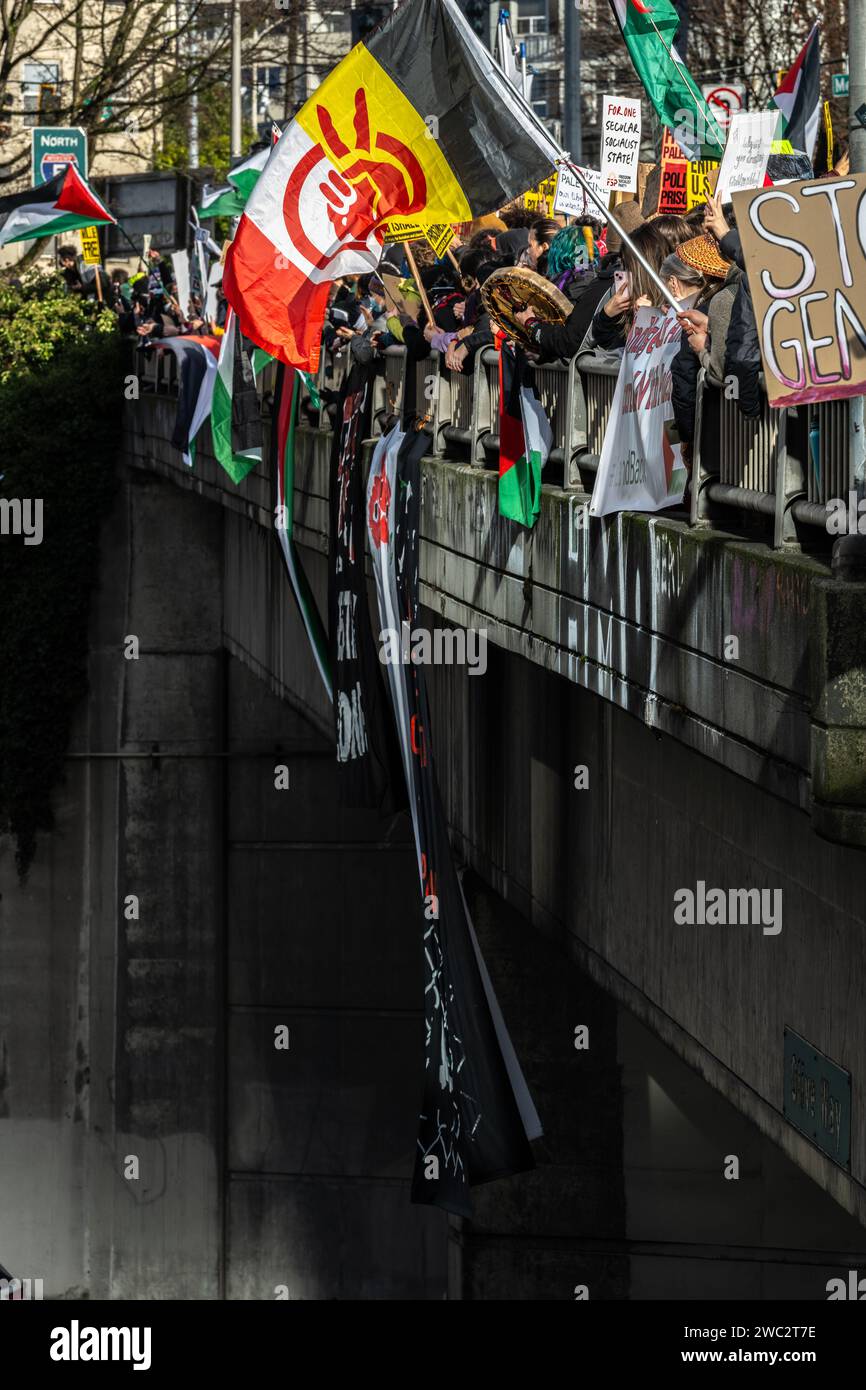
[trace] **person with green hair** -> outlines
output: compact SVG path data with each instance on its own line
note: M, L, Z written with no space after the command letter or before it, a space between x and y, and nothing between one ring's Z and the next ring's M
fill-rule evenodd
M572 225L562 228L551 241L547 258L547 277L563 292L575 277L598 268L599 258L592 223L585 225Z

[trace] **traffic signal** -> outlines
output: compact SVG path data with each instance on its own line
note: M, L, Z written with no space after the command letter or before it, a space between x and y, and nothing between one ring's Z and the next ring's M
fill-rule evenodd
M363 3L350 11L352 43L353 46L362 40L391 13L392 5L385 3Z
M489 7L488 0L463 0L462 7L467 20L476 34L486 42L489 40Z

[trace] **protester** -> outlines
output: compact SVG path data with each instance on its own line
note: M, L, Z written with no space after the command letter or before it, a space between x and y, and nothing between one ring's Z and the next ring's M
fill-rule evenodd
M529 230L528 251L528 262L530 267L541 274L546 274L546 254L553 239L560 230L559 224L551 219L541 218L533 222Z
M593 322L593 336L596 344L607 351L624 347L637 308L644 306L660 307L665 301L656 283L647 273L642 263L628 245L624 245L621 254L622 266L629 276L629 282L614 292L596 313ZM649 221L637 227L631 234L631 242L658 274L668 251L667 239Z
M677 247L694 236L697 229L693 227L686 217L673 214L661 214L650 219L653 228L664 237L669 253L676 251Z
M698 350L706 345L706 329L712 304L732 268L719 254L714 239L706 234L680 244L678 251L666 257L660 268L660 274L677 300L688 307L680 318L684 328L679 351L671 364L672 386L671 399L680 439L689 443L693 442L698 373L700 365ZM726 329L733 297L729 295L727 314L720 315L718 332L722 338L720 357L724 359L724 335L720 327L723 321ZM693 343L699 336L703 341Z
M711 296L706 312L701 312L700 308L690 309L683 317L684 327L692 351L697 355L700 365L706 369L708 382L717 387L724 386L726 347L731 314L743 272L736 263L726 261L720 254L718 260L719 272L726 267L725 281ZM685 243L679 248L679 257L697 274L701 273L700 260L703 250L701 243L708 241L713 249L719 244L713 239L701 237ZM712 257L714 251L710 250L707 254Z

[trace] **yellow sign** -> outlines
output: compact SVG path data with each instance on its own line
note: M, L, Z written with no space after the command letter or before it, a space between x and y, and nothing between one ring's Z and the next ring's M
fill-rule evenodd
M425 228L425 237L439 260L443 257L454 236L453 230L449 224L434 224Z
M81 241L83 261L89 265L101 265L101 258L98 231L95 225L78 230Z
M718 175L719 161L703 160L688 163L687 194L687 206L689 211L706 203L708 199L713 193Z
M529 210L538 211L540 215L551 215L554 199L556 195L557 175L554 173L544 180L536 187L526 192L522 199L524 207Z
M422 225L413 220L394 218L390 218L386 223L382 224L381 231L386 241L409 241L426 239L426 230Z

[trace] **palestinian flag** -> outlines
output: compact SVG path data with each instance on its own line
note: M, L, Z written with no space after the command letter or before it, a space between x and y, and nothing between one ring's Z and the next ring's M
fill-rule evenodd
M240 217L243 212L247 199L232 185L228 184L212 189L205 185L200 204L196 210L200 220L218 217Z
M158 350L172 352L177 359L180 385L172 443L182 451L184 463L192 468L194 453L194 441L201 426L210 414L220 350L220 339L207 335L184 335L157 341L153 346Z
M426 225L468 221L512 199L550 174L560 151L533 111L512 88L453 0L405 0L333 70L283 133L251 195L226 260L223 290L238 314L244 333L281 361L314 370L317 364L322 324L330 285L341 276L369 272L377 267L390 224L409 219Z
M236 191L245 204L267 163L273 146L269 145L256 152L229 171L226 177L229 183Z
M790 70L786 74L773 99L776 106L782 111L784 119L783 135L795 151L804 151L811 160L813 154L821 115L820 71L820 25L816 22Z
M255 367L268 359L266 354L261 354L257 363L253 362L242 341L242 335L238 332L236 315L230 309L221 342L211 410L211 433L215 457L236 485L262 460L262 433L260 405L255 385Z
M509 347L503 334L498 334L500 402L499 452L499 513L529 528L533 526L540 510L541 474L552 445L552 431L531 380L530 368L522 349Z
M0 198L0 246L13 242L50 236L93 225L113 224L116 220L78 172L74 165L70 164L46 184Z
M672 129L686 159L719 159L724 149L725 137L702 94L700 85L694 80L673 43L682 20L671 0L611 0L611 4L635 69L662 124ZM690 131L684 113L692 117Z

